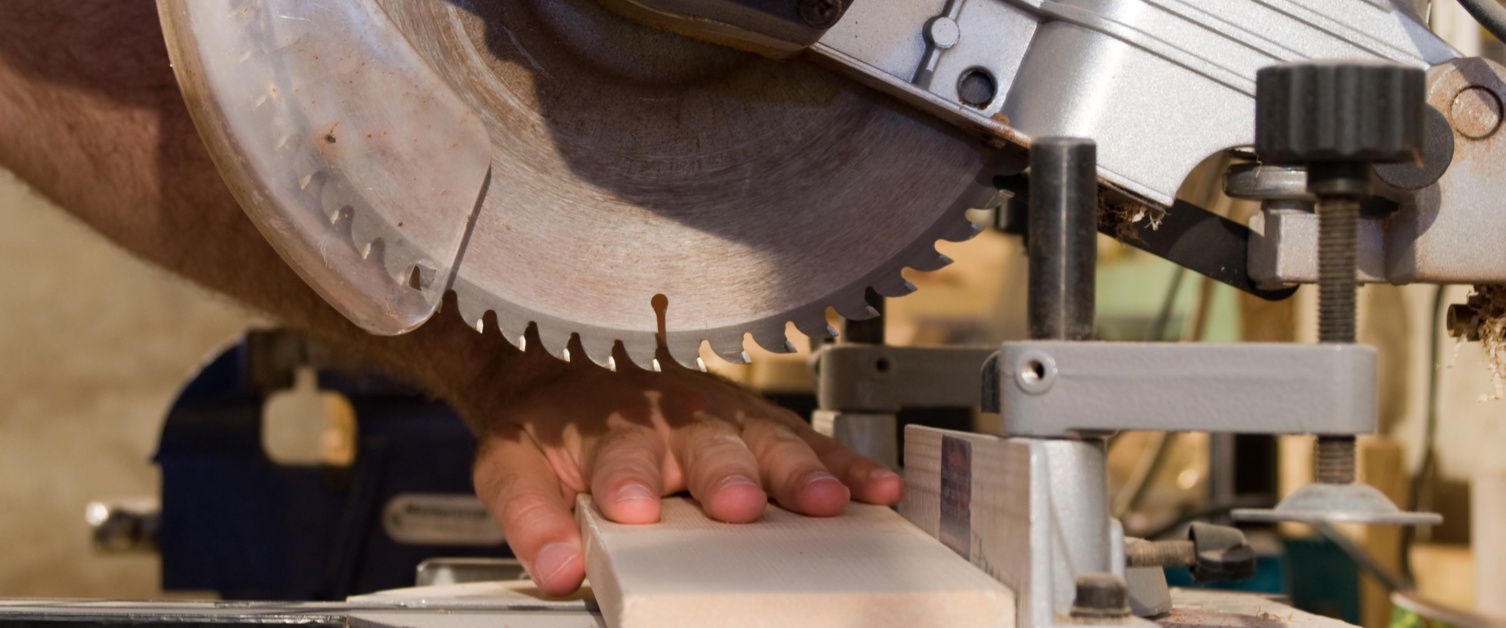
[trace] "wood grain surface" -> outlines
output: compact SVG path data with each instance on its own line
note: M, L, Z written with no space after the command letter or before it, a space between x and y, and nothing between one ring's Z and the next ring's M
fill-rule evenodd
M586 570L602 613L612 628L699 626L746 627L787 626L884 628L897 627L1014 626L1014 594L888 508L853 503L837 518L800 517L771 505L761 520L751 524L726 524L707 519L696 503L686 498L665 499L661 524L629 526L608 521L584 495L576 508L586 542Z

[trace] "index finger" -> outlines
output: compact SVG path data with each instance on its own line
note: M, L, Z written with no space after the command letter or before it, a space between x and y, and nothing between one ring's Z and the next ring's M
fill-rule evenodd
M585 577L581 535L571 512L571 502L564 493L555 472L531 438L515 425L505 425L492 434L484 435L473 472L473 481L478 496L501 526L507 542L542 592L551 596L562 596L577 591Z

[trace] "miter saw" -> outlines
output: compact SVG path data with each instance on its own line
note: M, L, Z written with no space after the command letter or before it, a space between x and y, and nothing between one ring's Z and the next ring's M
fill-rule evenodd
M968 208L1028 209L1033 341L940 357L869 344L835 344L818 356L828 428L853 435L908 403L950 401L1002 412L1005 437L912 430L910 452L937 456L926 475L911 474L905 514L940 538L959 532L1019 551L1000 558L976 543L953 547L1018 591L1018 626L1137 621L1115 607L1128 596L1143 615L1164 614L1172 600L1144 569L1164 565L1106 515L1102 434L1122 429L1321 434L1317 483L1251 519L1426 524L1436 516L1405 512L1353 480L1353 435L1374 430L1374 351L1351 343L1353 282L1506 284L1506 213L1490 211L1506 91L1506 68L1460 54L1430 32L1411 5L1385 0L1191 2L1184 0L391 0L159 0L176 72L200 132L237 199L284 258L337 309L372 334L405 334L433 316L445 292L456 291L461 316L480 332L492 327L520 346L530 325L548 352L569 359L572 338L591 360L611 367L616 344L637 365L654 368L660 355L698 367L703 344L723 360L746 361L746 338L773 352L792 351L787 324L816 339L834 336L827 308L854 322L877 316L875 299L911 293L902 269L935 270L948 262L934 244L975 234ZM1256 296L1283 299L1300 283L1322 283L1326 326L1322 346L1091 343L1093 232L1104 232ZM1247 228L1174 197L1180 184L1208 156L1229 153L1245 162L1228 171L1228 195L1262 200L1262 211ZM980 494L970 455L1007 465L1005 492ZM984 525L946 499L971 489L973 512L1000 508L1010 525ZM971 386L885 386L907 373ZM1261 76L1263 67L1312 59L1360 61L1292 66Z

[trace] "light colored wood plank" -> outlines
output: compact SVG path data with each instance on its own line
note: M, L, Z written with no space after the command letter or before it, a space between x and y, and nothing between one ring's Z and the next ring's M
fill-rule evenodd
M905 466L906 492L899 511L909 521L1017 593L1017 623L1045 626L1070 609L1075 591L1075 573L1123 571L1111 564L1111 533L1106 500L1095 509L1070 497L1089 482L1102 482L1105 475L1103 459L1091 454L1099 445L1067 439L1041 439L1034 441L909 425L905 431ZM1072 548L1061 553L1070 566L1057 569L1051 548Z
M1412 546L1410 552L1413 572L1420 595L1458 608L1478 610L1484 612L1491 611L1485 605L1475 606L1475 561L1470 546L1419 543Z
M886 507L850 504L840 517L807 518L771 506L760 521L750 524L725 524L708 519L694 502L684 498L665 499L659 525L626 525L609 522L586 496L576 506L586 545L586 570L602 614L612 628L737 627L924 627L989 626L1009 628L1014 625L1014 597L1012 592Z
M1408 500L1410 477L1405 473L1404 451L1401 443L1386 436L1369 436L1360 438L1358 446L1358 479L1379 489L1397 505L1405 505ZM1355 537L1371 556L1384 567L1394 572L1400 569L1399 548L1402 528L1398 526L1375 525L1347 527L1345 531ZM1360 596L1362 626L1389 626L1393 605L1390 598L1391 591L1367 572L1360 570L1361 580Z
M1506 617L1506 522L1506 472L1506 468L1479 471L1473 479L1471 496L1472 542L1473 547L1475 608L1481 612Z

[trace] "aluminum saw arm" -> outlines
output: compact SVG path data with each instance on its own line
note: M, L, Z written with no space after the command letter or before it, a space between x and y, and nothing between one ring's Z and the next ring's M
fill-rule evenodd
M1247 149L1253 141L1255 72L1263 66L1307 59L1379 59L1428 69L1428 145L1419 163L1377 168L1380 213L1366 220L1363 281L1491 284L1506 281L1506 222L1483 208L1497 191L1494 168L1504 149L1497 135L1503 117L1503 68L1481 58L1464 58L1434 34L1407 3L1386 0L1203 2L1176 0L935 0L911 2L862 1L834 2L845 15L807 50L815 62L890 94L913 107L998 143L1028 146L1030 136L1092 137L1099 145L1099 172L1108 192L1151 206L1196 215L1199 208L1177 204L1175 192L1196 165L1217 152ZM1248 283L1214 277L1252 292L1316 279L1314 216L1259 217L1252 247ZM1230 193L1260 200L1305 193L1300 171L1296 179L1232 180ZM669 11L673 2L635 1ZM1177 247L1172 242L1154 250L1163 256ZM698 4L738 4L734 0Z

